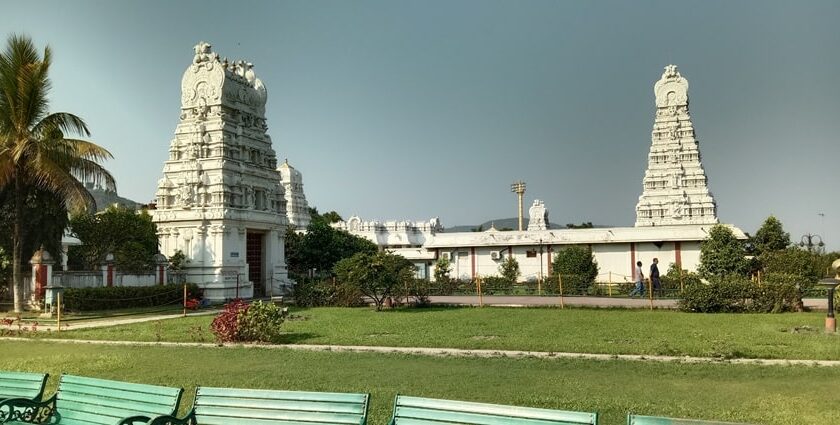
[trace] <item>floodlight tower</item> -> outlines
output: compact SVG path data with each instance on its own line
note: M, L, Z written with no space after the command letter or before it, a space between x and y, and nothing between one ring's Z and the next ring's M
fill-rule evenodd
M523 196L525 192L526 188L526 183L520 180L511 184L511 192L518 194L518 230L521 231L523 230Z

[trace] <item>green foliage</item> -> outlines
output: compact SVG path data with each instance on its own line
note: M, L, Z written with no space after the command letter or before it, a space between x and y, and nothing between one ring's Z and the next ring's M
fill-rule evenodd
M595 289L593 285L598 274L598 266L591 251L588 247L574 245L562 249L556 253L555 259L552 263L552 274L553 278L548 281L552 286L557 279L558 274L562 277L564 294L588 294Z
M287 314L287 309L278 306L272 303L264 303L261 301L256 301L251 303L245 311L241 313L238 319L238 336L240 341L256 342L277 343L281 342L283 334L281 327Z
M745 258L746 252L743 243L735 237L733 233L728 227L719 224L712 227L709 232L709 236L701 244L700 266L698 267L698 271L701 277L708 279L715 277L725 276L731 274L746 274L747 268L747 262Z
M306 307L354 307L363 306L362 293L355 287L348 284L336 282L336 279L316 279L304 278L297 281L294 287L294 299L296 305Z
M156 226L152 221L151 216L145 211L137 212L122 206L115 205L98 214L82 214L72 217L70 223L72 232L81 240L83 245L74 251L86 269L91 270L98 269L105 255L109 253L114 253L117 269L128 272L142 272L152 269L154 265L153 257L158 251L158 240L156 232Z
M185 265L188 261L184 253L179 249L169 258L169 269L176 273L182 271Z
M679 304L681 310L689 312L712 313L741 313L745 312L768 313L801 310L801 294L796 285L796 276L777 274L769 274L762 285L735 274L722 277L712 278L709 283L693 283L686 286Z
M486 295L501 294L505 294L511 292L516 281L504 276L487 276L485 277L481 277L481 283L482 293ZM519 274L518 269L518 262L516 271L517 279ZM475 287L475 282L472 282L473 287Z
M377 252L373 254L363 252L339 261L335 264L334 271L340 281L358 288L360 292L374 301L377 310L381 310L384 300L393 294L395 289L414 278L415 266L404 257L387 252Z
M321 274L328 274L339 260L351 257L358 253L375 253L379 249L374 243L366 239L352 235L345 231L334 229L325 220L313 220L308 227L306 233L302 235L291 231L286 233L285 249L287 257L287 265L294 278L300 278L307 275L309 270L314 269Z
M594 227L592 223L593 222L582 222L581 224L577 225L576 225L572 223L568 223L566 224L566 228L571 229L583 229L592 228Z
M171 305L180 305L183 301L183 285L168 285L142 286L134 287L124 286L85 288L68 288L64 290L62 301L69 311L94 311L127 308L147 307ZM196 284L187 284L187 298L202 298L201 291Z
M514 256L509 255L502 261L499 267L499 272L502 278L506 280L510 285L512 285L517 282L520 276L520 267L518 262Z
M434 278L436 283L443 285L447 284L451 280L450 273L452 269L452 265L450 260L446 257L440 256L437 260L435 264L434 273Z
M61 250L61 239L68 223L67 210L59 196L48 191L33 186L24 189L25 194L23 203L24 213L21 218L22 233L22 255L21 260L24 267L28 267L28 262L32 255L42 246L57 259ZM15 216L14 192L12 187L7 187L0 191L0 247L11 256L13 251L13 240Z
M757 255L769 252L783 250L787 248L791 243L790 238L790 234L784 231L782 224L777 218L771 215L767 218L751 240Z
M700 276L696 273L688 271L684 269L682 270L674 263L670 263L668 268L667 273L661 275L660 278L662 289L669 294L676 294L683 288L700 282Z
M814 286L819 279L823 277L825 272L822 268L821 256L817 254L801 249L794 247L790 247L786 249L777 251L764 251L759 258L764 267L764 275L768 276L772 274L791 276L800 285L801 289L806 290Z

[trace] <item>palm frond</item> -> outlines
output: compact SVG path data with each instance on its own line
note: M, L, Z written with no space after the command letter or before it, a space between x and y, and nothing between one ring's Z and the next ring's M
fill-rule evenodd
M83 119L73 114L64 112L57 112L46 116L33 126L32 133L37 134L44 134L54 129L58 129L65 135L79 135L85 137L90 137L90 132L86 124Z

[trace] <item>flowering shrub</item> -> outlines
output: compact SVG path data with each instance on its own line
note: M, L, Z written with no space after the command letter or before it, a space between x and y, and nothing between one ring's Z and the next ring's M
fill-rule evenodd
M282 335L281 326L285 318L287 310L270 303L265 303L257 301L249 305L243 301L236 299L225 305L223 311L216 316L211 324L211 328L218 342L279 342Z
M20 314L14 318L4 318L0 319L0 336L22 336L37 333L39 322L32 322L29 326L25 326L25 322L21 319Z
M192 310L196 310L199 308L200 304L200 300L196 298L191 298L186 300L185 304L185 308Z

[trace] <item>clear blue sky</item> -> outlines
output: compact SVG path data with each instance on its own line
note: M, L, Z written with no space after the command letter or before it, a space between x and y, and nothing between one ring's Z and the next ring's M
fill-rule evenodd
M796 241L806 232L821 234L832 249L840 249L840 48L840 1L481 1L199 1L54 1L4 2L0 16L2 34L25 33L54 49L52 106L83 116L93 130L93 140L111 150L116 158L107 164L117 177L120 194L144 202L152 199L179 115L181 75L192 59L192 45L205 39L224 57L249 59L268 88L267 124L280 160L287 157L303 173L307 198L315 207L370 219L426 219L439 215L445 225L467 224L516 215L515 196L508 189L514 179L527 181L526 200L544 199L554 223L590 221L600 224L633 225L649 146L654 109L652 87L666 65L673 62L690 82L691 110L711 188L718 203L720 219L752 233L769 214L778 216Z

